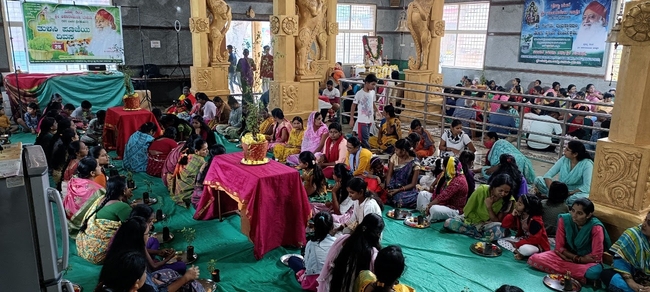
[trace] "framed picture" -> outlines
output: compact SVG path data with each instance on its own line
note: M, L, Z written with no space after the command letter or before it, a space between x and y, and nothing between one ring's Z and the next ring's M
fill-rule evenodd
M383 61L382 57L383 55L383 37L379 36L366 36L368 35L362 37L364 50L364 64L367 66L383 66Z

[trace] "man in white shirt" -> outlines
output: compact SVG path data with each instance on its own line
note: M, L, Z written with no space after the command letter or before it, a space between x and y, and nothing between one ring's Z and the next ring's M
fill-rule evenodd
M200 92L196 94L197 102L201 104L202 106L203 115L203 119L206 124L209 124L216 116L216 105L209 98L205 93Z
M527 140L527 147L533 150L552 152L555 151L556 146L549 144L556 143L560 140L547 136L544 136L539 134L550 135L562 135L562 128L558 122L559 114L558 112L549 112L548 115L541 115L535 118L538 120L532 120L530 124L530 133Z
M330 119L334 119L333 118L334 113L338 112L338 111L340 107L340 99L341 95L339 90L338 89L334 87L334 84L332 80L328 80L327 85L325 90L323 90L322 95L327 97L332 107L329 111Z
M368 142L371 126L374 122L375 92L375 87L378 80L374 73L366 75L363 88L356 93L350 112L350 120L349 124L360 138L361 144L364 148L370 149ZM357 129L354 129L355 120L355 112L358 106L359 110L357 119L358 123Z

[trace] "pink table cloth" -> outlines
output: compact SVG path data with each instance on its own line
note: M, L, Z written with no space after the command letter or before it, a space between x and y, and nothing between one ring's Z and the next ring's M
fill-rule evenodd
M222 190L238 202L242 220L242 233L248 236L254 245L254 256L259 260L269 251L280 246L301 246L306 244L305 229L311 214L309 201L298 172L294 169L272 160L267 165L250 166L241 164L243 152L222 155L213 160L204 182L205 185L218 190Z

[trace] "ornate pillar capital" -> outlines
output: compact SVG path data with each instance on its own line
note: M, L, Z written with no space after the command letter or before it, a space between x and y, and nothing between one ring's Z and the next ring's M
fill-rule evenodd
M338 22L327 22L327 34L335 36L338 35L339 31L339 26Z
M270 18L270 28L273 35L282 35L297 36L299 27L298 22L298 15L271 15Z
M620 24L620 31L617 38L619 43L625 46L650 46L650 1L634 1L626 3L622 21Z
M189 20L189 27L191 32L194 33L209 33L209 19L206 17L191 17Z
M433 27L432 36L435 37L441 38L444 36L445 30L445 21L443 20L432 20Z

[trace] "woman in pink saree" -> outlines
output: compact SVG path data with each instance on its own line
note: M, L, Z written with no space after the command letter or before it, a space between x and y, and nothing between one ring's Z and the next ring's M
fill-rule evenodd
M183 141L178 143L178 146L171 151L168 155L163 166L161 174L161 178L165 186L168 187L168 176L173 174L176 168L176 166L180 158L185 142Z
M268 147L268 151L272 151L274 146L280 144L286 144L289 138L289 134L292 128L291 123L285 117L282 110L278 108L276 108L270 111L275 123L273 127L273 134L266 137L269 142Z
M308 119L307 126L306 130L305 130L301 147L301 152L308 151L314 153L321 152L323 148L325 141L328 136L328 127L322 121L322 117L320 113L315 111L310 114ZM288 157L287 162L292 165L298 165L299 163L298 158L299 154L295 154Z
M71 178L67 186L67 193L63 201L64 207L68 221L67 222L70 234L75 237L79 230L87 213L94 202L105 195L106 191L102 186L92 180L101 173L101 167L93 157L86 157L79 161L77 169L77 175Z

